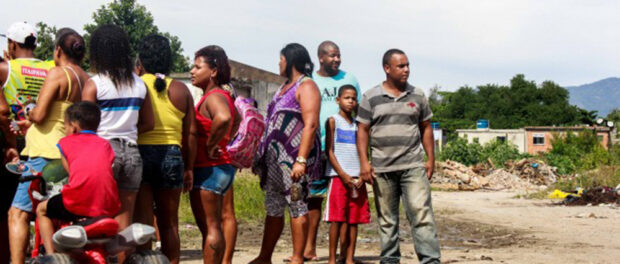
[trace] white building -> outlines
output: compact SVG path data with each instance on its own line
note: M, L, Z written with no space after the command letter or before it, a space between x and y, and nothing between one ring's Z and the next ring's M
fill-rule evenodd
M520 153L523 153L527 151L526 134L524 129L490 129L457 129L456 131L459 137L467 139L468 143L472 143L476 140L482 145L486 144L486 143L497 139L504 142L509 142L517 146Z

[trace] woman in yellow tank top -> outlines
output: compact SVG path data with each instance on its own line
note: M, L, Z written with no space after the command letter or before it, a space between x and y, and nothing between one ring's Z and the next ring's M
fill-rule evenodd
M194 117L193 98L185 84L165 76L170 70L172 58L170 45L167 38L157 35L151 35L142 40L138 50L139 55L138 70L147 87L153 109L154 119L154 126L153 130L138 135L138 143L143 162L143 171L142 184L137 198L134 215L135 221L146 224L153 225L153 202L157 208L156 217L162 244L161 250L172 263L179 263L180 257L180 243L178 231L178 211L180 196L182 190L188 191L192 186L193 174L193 166L196 150L196 143L191 141L189 136L194 126Z
M31 158L61 159L60 153L56 146L59 139L65 136L64 125L64 113L67 107L81 99L81 90L83 83L90 77L79 65L85 54L84 40L77 32L68 28L59 29L55 43L54 60L57 66L50 70L41 88L34 108L27 113L27 120L18 122L21 132L27 129L26 138L26 146L21 154Z

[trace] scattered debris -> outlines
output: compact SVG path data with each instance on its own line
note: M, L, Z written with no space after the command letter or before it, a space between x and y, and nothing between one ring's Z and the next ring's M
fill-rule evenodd
M601 219L608 218L604 216L597 216L593 213L582 213L575 216L573 217L578 218L586 218Z
M578 197L570 195L563 201L563 204L571 206L578 205L585 205L589 206L603 204L613 204L620 205L620 195L613 189L609 187L597 187L592 189L584 191L582 195Z
M509 161L504 164L506 168L496 168L492 161L475 165L470 167L454 161L436 162L438 176L433 177L433 183L441 187L447 187L447 189L464 190L492 189L495 190L534 190L543 188L557 180L556 168L548 165L541 161L532 159L523 159L515 162Z
M565 199L570 196L575 196L572 198L580 197L583 193L583 189L581 188L577 188L575 191L571 192L565 192L558 189L556 189L547 196L550 199Z
M537 185L548 185L557 181L557 169L558 168L546 165L543 161L532 159L523 159L516 162L510 161L506 161L505 166L507 171L518 176L523 179L526 179L530 182Z

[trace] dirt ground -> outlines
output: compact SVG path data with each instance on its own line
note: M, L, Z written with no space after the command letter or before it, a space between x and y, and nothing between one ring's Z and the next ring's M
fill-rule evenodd
M591 206L569 207L552 205L551 200L528 200L515 198L515 193L505 192L433 192L433 202L442 250L442 263L620 263L620 208L607 206ZM262 225L241 224L239 228L239 236L233 263L247 263L259 253L262 231ZM362 227L358 239L357 259L365 263L378 263L379 245L377 230L377 221L373 217L373 223ZM192 238L183 242L182 263L202 263L200 252L200 236L193 226L185 226L180 229ZM409 225L402 215L401 228L401 241L402 263L418 263L413 248ZM272 263L281 263L291 252L290 232L287 227L277 246ZM328 225L323 223L319 232L319 241L318 252L320 260L313 263L327 263L327 239Z

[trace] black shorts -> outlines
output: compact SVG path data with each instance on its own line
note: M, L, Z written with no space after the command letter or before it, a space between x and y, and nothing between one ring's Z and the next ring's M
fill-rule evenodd
M47 209L46 213L47 217L64 221L70 221L68 222L76 221L86 217L76 215L68 211L65 207L62 200L62 194L58 194L53 196L48 200L47 205Z

